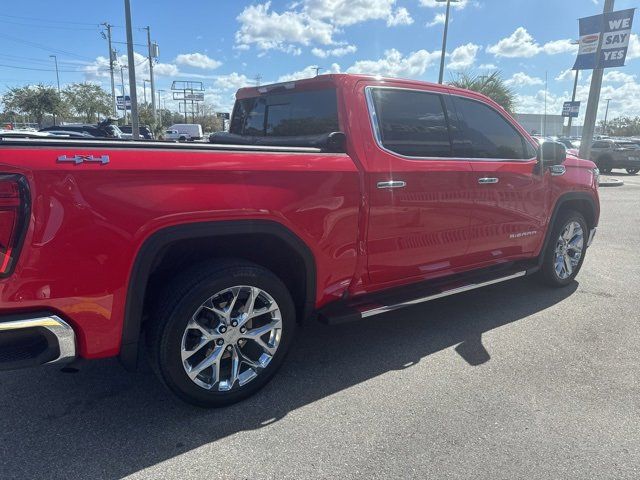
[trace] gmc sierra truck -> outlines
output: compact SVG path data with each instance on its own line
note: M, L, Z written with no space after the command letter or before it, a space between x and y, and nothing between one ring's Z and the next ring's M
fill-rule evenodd
M551 142L536 143L500 105L477 93L424 82L340 74L239 90L228 133L213 134L209 143L136 142L8 137L0 139L0 369L10 369L50 364L73 366L80 360L118 356L125 368L133 370L144 353L162 382L181 399L202 406L225 406L253 394L270 380L285 358L298 324L314 318L329 324L367 319L396 309L531 274L555 288L570 284L579 271L599 220L598 172L593 162L567 155L563 145Z

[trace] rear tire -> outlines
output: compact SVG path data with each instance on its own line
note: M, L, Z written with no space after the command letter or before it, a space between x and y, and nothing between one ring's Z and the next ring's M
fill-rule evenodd
M587 247L588 229L584 216L579 212L571 210L565 210L560 212L552 228L547 246L544 252L539 278L547 285L553 287L563 287L571 283L578 273L583 263Z
M627 168L626 170L629 175L636 175L640 170L639 168Z
M189 269L174 279L158 297L159 301L153 312L146 331L148 355L153 368L165 385L182 400L201 407L220 407L235 403L252 395L269 382L281 365L291 344L296 328L295 309L290 293L280 279L269 271L250 262L229 260L211 262Z

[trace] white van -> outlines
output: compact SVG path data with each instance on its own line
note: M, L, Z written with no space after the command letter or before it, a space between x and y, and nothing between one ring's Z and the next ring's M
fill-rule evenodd
M167 130L173 130L177 131L179 135L177 139L182 141L189 140L198 140L203 138L203 132L201 124L175 124L170 126Z

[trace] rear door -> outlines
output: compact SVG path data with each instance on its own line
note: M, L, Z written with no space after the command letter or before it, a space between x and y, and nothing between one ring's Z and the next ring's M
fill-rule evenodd
M469 258L474 264L490 263L516 257L529 255L536 250L542 240L546 218L548 196L545 187L545 178L538 166L537 151L503 112L479 99L454 95L450 97L457 115L458 127L462 139L454 145L458 155L469 159L473 173L474 195L474 208L471 216L470 231Z
M367 239L368 266L370 279L375 284L398 284L449 273L467 264L465 257L468 245L469 226L473 201L470 194L473 187L471 166L468 160L453 157L445 101L446 89L432 90L378 86L368 86L365 91L370 119L368 135L374 137L367 151L367 170L366 179L370 205Z

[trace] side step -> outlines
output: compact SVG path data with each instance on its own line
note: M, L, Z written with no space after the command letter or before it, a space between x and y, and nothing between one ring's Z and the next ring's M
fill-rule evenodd
M473 274L460 275L434 281L424 282L375 294L358 297L345 301L334 302L320 309L318 313L318 320L323 323L332 325L356 321L410 306L449 296L521 277L534 272L538 268L521 265L517 268L503 268L487 270Z

